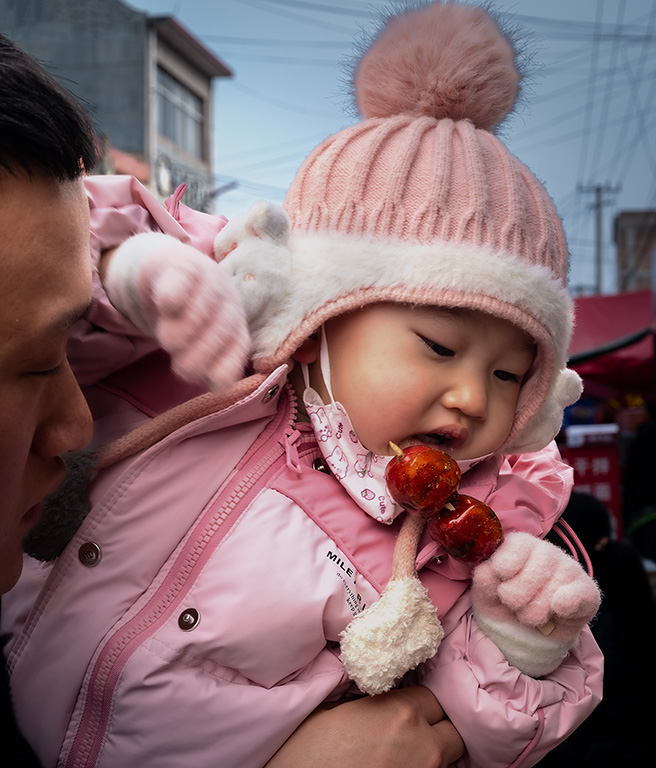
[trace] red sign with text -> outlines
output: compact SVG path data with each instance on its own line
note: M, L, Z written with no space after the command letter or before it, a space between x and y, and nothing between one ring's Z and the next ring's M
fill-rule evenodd
M617 537L621 538L623 534L622 525L622 507L619 460L618 451L616 445L592 445L569 447L561 446L560 451L564 461L574 468L574 490L591 495L603 502L615 519Z

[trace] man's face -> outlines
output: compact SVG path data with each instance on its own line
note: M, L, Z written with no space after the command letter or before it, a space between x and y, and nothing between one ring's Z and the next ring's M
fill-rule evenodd
M10 589L18 578L22 565L21 542L24 535L39 520L41 499L56 488L63 478L64 470L59 454L84 448L91 438L91 419L88 409L66 359L66 343L71 324L85 313L91 299L88 207L82 181L58 182L42 177L0 173L0 594Z

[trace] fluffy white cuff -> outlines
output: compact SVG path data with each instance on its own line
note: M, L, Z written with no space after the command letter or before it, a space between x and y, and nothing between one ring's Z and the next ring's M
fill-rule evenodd
M436 653L444 633L435 609L425 588L416 576L389 581L379 601L355 617L341 635L341 659L349 676L364 693L377 694L389 690L402 675L432 657Z
M570 649L576 642L576 638L563 641L554 640L551 636L545 636L537 629L533 629L514 622L505 622L496 620L482 614L475 609L474 615L480 627L501 651L508 662L525 674L535 678L541 677L555 670L560 664Z

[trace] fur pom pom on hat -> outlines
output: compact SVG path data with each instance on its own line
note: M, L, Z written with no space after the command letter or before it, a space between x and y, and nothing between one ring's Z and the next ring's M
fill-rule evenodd
M576 374L565 369L573 322L573 305L567 290L568 250L560 218L544 187L492 132L514 106L520 81L513 45L485 9L454 2L435 2L414 7L388 18L355 67L354 90L363 120L327 138L304 161L289 189L283 211L263 204L222 230L215 245L216 256L232 274L249 301L255 368L263 373L286 361L305 339L331 317L381 301L476 309L505 319L526 331L536 342L538 353L521 392L511 432L502 449L506 454L543 448L560 430L563 408L578 398L582 387Z
M401 114L458 120L467 118L478 128L490 130L501 122L513 108L519 89L520 76L515 65L515 54L511 42L500 33L496 24L484 9L444 2L436 11L436 6L419 7L389 19L372 45L361 58L354 74L354 88L358 107L363 118L388 117Z

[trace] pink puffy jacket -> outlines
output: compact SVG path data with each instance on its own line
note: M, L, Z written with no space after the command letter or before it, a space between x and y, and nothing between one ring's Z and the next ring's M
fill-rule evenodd
M340 696L350 687L337 654L338 636L358 610L376 600L389 577L396 526L382 526L361 511L333 478L315 467L320 454L311 429L295 423L295 400L282 369L245 381L239 399L216 401L206 414L184 423L135 456L126 457L103 470L91 489L92 510L60 557L49 565L28 559L19 585L3 599L3 629L18 723L46 767L58 765L111 768L256 767L264 765L296 727L322 701ZM601 656L588 630L556 671L538 681L516 671L478 628L471 614L469 568L444 556L435 542L424 540L416 560L420 575L438 609L446 634L436 656L417 671L416 679L434 692L463 738L468 752L458 765L474 768L532 765L592 711L601 693ZM571 474L552 446L538 453L484 463L464 475L461 491L485 500L497 511L506 531L521 529L542 536L560 515L571 489ZM138 361L134 343L126 350L134 358L103 394L107 414L111 397L121 404L120 431L167 407L158 393L156 406L147 414L148 389L130 367ZM108 421L103 434L120 428Z

